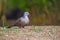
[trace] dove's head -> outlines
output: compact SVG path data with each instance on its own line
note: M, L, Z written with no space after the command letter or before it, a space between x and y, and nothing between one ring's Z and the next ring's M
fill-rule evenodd
M29 14L29 12L24 12L24 16L28 16Z

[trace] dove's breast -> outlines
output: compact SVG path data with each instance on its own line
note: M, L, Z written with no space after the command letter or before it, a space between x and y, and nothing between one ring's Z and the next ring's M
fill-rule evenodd
M28 24L29 23L29 19L26 15L26 17L22 17L20 18L20 22L23 24Z

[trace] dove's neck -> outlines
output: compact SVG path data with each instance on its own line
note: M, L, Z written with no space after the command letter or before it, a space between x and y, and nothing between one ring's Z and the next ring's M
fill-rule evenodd
M28 18L28 16L23 16L24 18Z

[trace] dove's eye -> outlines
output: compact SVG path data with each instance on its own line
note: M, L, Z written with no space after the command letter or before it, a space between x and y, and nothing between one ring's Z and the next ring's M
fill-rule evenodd
M25 12L24 15L27 15L25 16L29 15L29 12Z

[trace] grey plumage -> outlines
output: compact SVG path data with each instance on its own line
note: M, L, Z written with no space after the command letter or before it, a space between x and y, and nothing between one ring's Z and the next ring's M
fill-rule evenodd
M16 20L15 24L12 25L7 28L13 27L19 24L20 27L24 27L25 25L29 24L29 17L28 19L29 12L24 12L24 15Z

